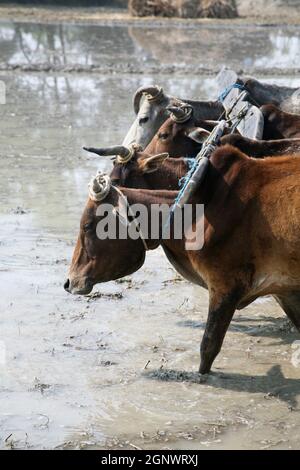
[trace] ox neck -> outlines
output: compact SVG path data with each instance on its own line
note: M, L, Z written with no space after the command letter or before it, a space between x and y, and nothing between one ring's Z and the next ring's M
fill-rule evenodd
M118 188L114 186L114 189L125 199L128 210L128 215L135 220L133 212L131 210L131 206L138 204L144 205L147 210L147 216L148 236L144 236L140 229L138 220L135 222L137 230L144 245L146 251L155 250L161 243L161 236L163 229L162 223L159 226L159 237L152 237L152 229L151 208L160 205L166 205L171 208L179 191L158 190L125 188L125 187Z
M139 233L140 239L142 242L146 252L150 249L140 229L138 222L136 222L136 220L127 199L123 193L118 187L114 186L113 187L118 194L124 202L126 207L128 211L128 215L131 217L132 217L133 222L135 225L137 232ZM127 222L129 222L128 219Z
M152 190L158 190L164 188L169 191L179 191L181 183L181 179L185 176L186 172L191 168L193 162L195 161L194 158L169 158L165 160L165 161L161 167L160 167L154 172L147 175L147 181L148 187Z

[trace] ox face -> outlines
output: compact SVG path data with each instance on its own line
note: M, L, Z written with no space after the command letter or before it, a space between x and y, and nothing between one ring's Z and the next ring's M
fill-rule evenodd
M140 152L135 154L129 162L125 164L119 163L115 163L110 176L113 186L124 186L132 188L152 189L151 179L152 180L151 176L153 172L157 171L163 162L169 157L169 153L161 153L153 156L149 155L144 152Z
M147 175L157 170L161 163L169 157L169 153L162 153L155 155L149 155L145 152L141 152L141 148L135 145L134 147L128 148L124 146L116 146L104 148L84 147L84 149L92 153L102 156L109 156L118 155L114 160L113 170L110 175L110 179L113 186L121 186L135 188L152 189L151 179L148 178ZM165 184L165 178L163 180Z
M122 144L127 147L134 143L139 144L143 149L147 146L163 123L168 119L169 113L167 107L174 106L182 106L188 104L194 108L195 117L199 120L217 120L224 111L222 104L218 101L196 101L186 100L166 95L160 87L156 86L151 86L147 87L142 87L135 93L133 102L136 118L126 136Z
M100 221L102 217L97 215L99 213L98 209L100 204L89 199L83 213L80 224L80 231L74 251L68 278L64 285L65 290L73 294L87 295L91 292L95 284L114 280L131 274L136 271L143 265L145 258L145 249L140 239L134 240L128 237L125 239L99 239L97 235L97 225ZM112 208L116 203L111 193L102 203L110 204Z
M192 107L184 104L182 108L176 107L172 107L172 112L171 116L160 128L158 132L144 151L140 145L132 144L129 148L123 145L103 148L88 147L84 147L85 150L101 156L117 156L114 160L114 166L110 176L113 184L119 186L134 188L153 189L153 179L147 175L157 170L159 166L168 156L175 157L185 157L192 158L196 156L201 149L203 143L209 135L209 131L201 127L196 127L194 118L191 116L192 112ZM178 177L174 187L174 177L166 183L167 173L166 168L166 174L162 174L157 178L156 176L154 187L161 189L167 187L170 189L177 189L178 185ZM202 121L209 127L214 128L215 122L213 121ZM175 118L179 119L184 122L175 121ZM170 107L166 110L170 113Z
M154 154L167 152L172 157L180 157L193 158L200 152L203 143L209 135L209 131L205 129L196 126L193 119L189 119L189 122L179 123L173 121L175 120L168 118L162 125L145 150L149 154Z
M133 143L136 143L140 145L144 148L146 147L162 124L169 117L166 108L169 103L169 99L165 98L159 102L150 102L146 96L142 96L140 102L139 108L137 112L137 115L122 144L128 147Z

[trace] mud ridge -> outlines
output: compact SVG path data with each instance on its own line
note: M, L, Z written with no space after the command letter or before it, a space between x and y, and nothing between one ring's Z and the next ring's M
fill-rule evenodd
M201 66L197 67L192 65L152 66L146 66L142 68L138 68L129 63L117 64L100 66L96 65L72 65L34 64L10 64L2 63L0 66L0 72L8 72L12 71L16 72L53 73L91 73L107 75L110 74L133 74L142 75L146 74L153 75L157 74L168 75L176 74L176 76L186 76L186 74L195 75L207 75L205 76L216 75L220 70L220 65L210 68ZM299 76L300 68L272 68L268 69L262 68L250 68L237 69L237 74L263 75L267 77L278 76L276 77L295 76Z

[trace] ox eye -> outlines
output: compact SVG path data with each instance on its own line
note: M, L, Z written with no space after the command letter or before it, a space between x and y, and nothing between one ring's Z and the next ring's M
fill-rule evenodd
M167 133L159 133L159 136L158 137L163 140L166 140L168 138L169 134Z
M90 223L86 223L83 227L84 232L87 232L93 229L94 225L93 222L88 222Z
M149 117L145 116L145 117L139 119L139 124L141 125L146 123L147 121L148 123Z

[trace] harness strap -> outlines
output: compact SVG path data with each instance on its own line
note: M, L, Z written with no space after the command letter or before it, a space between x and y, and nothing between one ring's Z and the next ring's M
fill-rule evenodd
M126 207L128 210L128 214L132 217L134 224L146 251L149 251L149 248L144 237L143 236L138 223L133 213L129 204L128 203L127 199L122 192L118 187L112 185L112 186L124 202ZM127 218L127 222L129 222L128 220Z
M237 128L241 121L247 114L249 110L249 107L247 103L245 105L239 112L236 116L230 119L231 123L232 123L232 127L230 132L231 134L235 132L236 128Z

